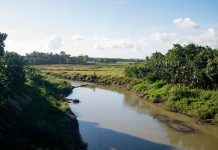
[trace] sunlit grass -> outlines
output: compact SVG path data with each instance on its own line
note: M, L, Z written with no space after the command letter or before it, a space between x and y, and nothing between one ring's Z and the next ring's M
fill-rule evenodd
M39 69L46 73L47 72L51 72L57 74L62 73L68 75L74 75L80 73L78 74L87 75L91 75L95 73L98 76L109 76L120 77L124 77L125 75L123 69L123 64L112 64L108 65L102 64L99 64L95 65L43 65L37 66Z

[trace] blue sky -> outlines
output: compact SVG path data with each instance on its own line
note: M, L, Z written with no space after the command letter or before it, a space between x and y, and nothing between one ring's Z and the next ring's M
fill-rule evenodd
M193 42L202 45L208 45L214 48L218 48L218 1L214 0L133 0L21 0L0 0L0 32L5 32L9 34L6 44L6 49L10 51L14 51L22 54L29 53L35 50L39 51L59 53L62 49L72 55L88 54L89 56L100 57L142 58L149 55L155 51L159 51L165 53L175 43L187 44Z

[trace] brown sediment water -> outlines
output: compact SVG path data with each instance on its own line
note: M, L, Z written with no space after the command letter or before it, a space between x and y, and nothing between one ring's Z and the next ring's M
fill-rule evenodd
M80 130L82 137L88 144L88 149L93 150L142 150L146 149L151 150L166 150L171 149L194 150L216 150L218 146L218 127L214 125L206 125L196 124L194 119L181 114L165 111L156 105L149 103L135 95L134 94L117 89L99 86L92 86L90 87L82 87L74 89L72 93L67 97L71 99L78 99L82 102L77 105L70 104L72 111L76 114L79 121ZM73 85L78 85L84 83L72 82Z

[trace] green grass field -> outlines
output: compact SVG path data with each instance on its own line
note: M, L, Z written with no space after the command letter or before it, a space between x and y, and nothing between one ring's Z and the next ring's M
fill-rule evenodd
M41 71L46 73L49 72L53 74L64 74L68 76L71 76L77 74L87 75L91 75L95 73L98 76L104 76L119 77L123 77L125 76L123 68L124 68L124 64L109 64L111 65L105 64L96 64L94 65L41 65L37 66Z

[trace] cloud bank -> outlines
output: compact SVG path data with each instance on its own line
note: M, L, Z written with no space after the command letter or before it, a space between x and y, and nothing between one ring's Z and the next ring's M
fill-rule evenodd
M175 18L173 21L174 24L180 27L193 28L199 28L200 27L198 23L194 21L190 18L183 18L185 19L181 18Z
M10 32L10 36L6 41L6 50L13 51L17 52L21 54L31 53L33 51L49 52L58 53L61 51L64 51L72 55L77 55L86 54L90 56L97 57L109 57L132 58L143 58L147 56L156 51L161 51L159 52L165 53L176 43L182 44L186 44L193 43L204 46L209 46L213 48L218 48L218 33L215 28L208 28L200 30L195 30L195 32L189 32L189 30L185 33L177 32L163 32L158 31L149 33L144 35L134 37L120 36L97 35L93 36L88 36L77 34L62 35L58 35L54 34L50 36L47 36L43 39L41 38L37 40L35 39L30 40L20 39L20 32ZM178 27L193 28L199 28L199 24L195 22L189 18L181 19L183 18L177 18L173 21ZM179 29L176 30L179 31Z
M62 47L62 38L60 36L54 35L52 36L50 36L52 37L47 40L47 45L48 49L58 49Z

